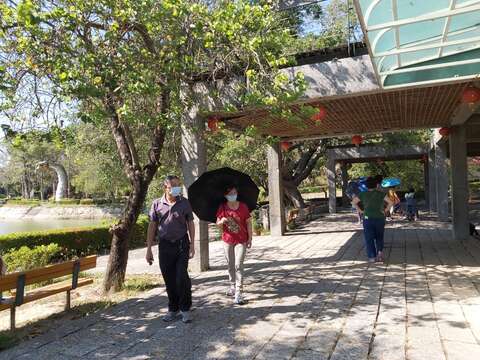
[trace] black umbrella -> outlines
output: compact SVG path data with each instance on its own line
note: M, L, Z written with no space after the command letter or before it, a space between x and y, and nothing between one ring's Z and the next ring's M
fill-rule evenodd
M259 190L253 180L246 174L230 168L226 167L203 173L188 189L188 198L195 213L201 220L212 222L216 222L216 213L220 205L226 201L224 195L227 188L234 186L238 192L238 200L246 204L250 211L256 209Z

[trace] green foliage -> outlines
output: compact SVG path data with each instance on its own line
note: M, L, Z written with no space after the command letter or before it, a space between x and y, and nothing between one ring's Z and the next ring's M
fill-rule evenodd
M258 138L253 138L226 130L222 130L207 137L208 144L207 149L207 154L209 161L209 168L212 169L227 166L249 174L256 183L265 190L268 188L268 181L266 152L267 146L264 141Z
M298 188L301 193L317 193L324 192L325 190L325 188L318 186L307 186L305 187Z
M6 82L15 80L15 69L26 69L39 78L48 77L55 94L65 99L74 99L81 102L79 117L84 121L99 124L110 118L113 110L125 123L151 126L160 122L170 129L176 127L186 105L197 101L194 92L181 85L203 75L211 74L214 80L220 73L247 77L248 82L235 84L236 98L227 105L229 109L256 104L280 105L285 100L296 98L302 90L303 79L288 80L276 70L288 62L283 50L292 38L291 32L285 28L280 15L275 9L276 2L221 1L210 4L185 0L158 1L154 0L138 1L123 0L101 2L90 0L79 2L61 2L48 0L40 2L7 3L0 7L2 32L0 38L3 52L12 54L0 63L5 70ZM159 111L158 104L159 95L167 92L170 96L167 111ZM213 89L209 94L214 97L224 97ZM104 102L106 94L112 97L110 103Z
M27 200L29 199L9 199L5 202L9 205L17 205L36 206L40 206L41 204L42 203L38 200L34 199Z
M17 333L8 331L9 332L3 331L1 332L0 333L0 351L10 348L17 344L20 340Z
M352 167L349 171L350 178L355 178L361 176L373 176L379 174L383 175L385 177L396 177L400 179L402 183L399 189L407 191L411 186L418 191L424 188L424 182L423 165L417 160L409 160L407 161L387 161L382 164L376 162L355 164Z
M82 205L95 205L95 203L93 199L80 199L79 204Z
M158 276L136 276L134 277L130 277L126 279L123 289L126 292L131 295L150 290L159 287L161 284L160 280Z
M60 200L55 202L56 204L61 205L75 205L79 204L79 199L62 199Z
M72 166L71 182L77 191L91 196L98 195L104 197L115 198L125 193L128 188L128 182L125 176L121 162L114 142L110 133L110 129L102 124L95 125L90 123L84 124L80 123L71 126L72 130L75 134L75 141L69 142L66 149L66 154L69 159ZM148 140L146 136L144 141L148 144Z
M330 0L324 8L315 10L313 14L305 14L305 11L299 13L301 19L305 22L312 21L319 25L316 31L310 32L302 35L302 31L297 31L300 35L295 37L289 45L289 52L294 54L341 46L345 45L349 42L361 41L363 35L361 31L359 22L353 7L344 0ZM350 20L350 27L351 31L349 31L348 20Z
M61 162L63 151L64 141L64 136L59 129L54 127L51 131L46 131L32 130L21 133L14 132L4 140L4 146L8 154L8 158L0 166L0 185L11 188L14 193L21 194L24 198L29 199L33 190L42 190L45 184L50 183L55 177L52 172L38 171L37 164L42 161L57 162Z
M262 230L262 226L257 219L258 214L254 214L252 217L252 226L254 231L260 231Z
M401 161L394 161L376 162L353 164L349 172L350 179L361 176L368 176L380 174L386 177L397 177L403 182L399 189L405 191L412 187L419 191L424 188L424 165L417 160ZM365 142L383 147L387 149L394 149L400 146L413 145L417 145L421 146L429 143L430 130L420 130L418 131L406 131L391 133L387 133L379 135L370 135L365 137Z
M10 250L3 255L3 258L7 267L8 272L24 271L40 267L43 267L57 260L61 259L62 255L62 248L57 244L51 243L47 245L42 245L31 248L26 246L22 246L19 248Z
M13 249L17 249L23 246L34 247L42 245L47 245L52 243L57 245L62 249L62 253L65 258L73 256L83 256L92 254L96 254L110 248L111 236L109 232L110 224L104 225L85 228L74 228L66 229L31 232L14 233L0 236L0 251L4 252ZM149 219L145 216L141 216L134 228L130 241L131 248L142 247L145 243Z

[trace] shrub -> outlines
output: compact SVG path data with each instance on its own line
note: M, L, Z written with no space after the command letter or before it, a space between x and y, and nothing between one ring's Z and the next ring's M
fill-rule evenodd
M39 206L40 204L40 200L36 199L24 199L12 198L14 199L9 199L5 202L9 205L28 205Z
M8 272L24 271L39 267L43 267L53 262L62 258L62 248L57 244L52 243L47 245L42 245L32 248L25 246L23 246L18 249L13 249L5 253L3 257Z
M93 199L88 199L89 198L85 199L81 199L79 202L80 205L93 205L95 204Z
M324 192L324 188L323 188L320 186L309 186L305 187L299 188L299 191L304 194L311 193Z
M94 204L97 205L102 205L110 203L111 202L107 199L103 198L96 198L98 199L93 199Z
M62 249L62 253L65 258L73 256L83 256L97 253L110 248L111 240L111 235L109 232L110 224L104 224L99 226L83 228L72 228L33 232L12 233L0 236L0 251L4 252L13 249L18 249L24 246L32 247L51 244L57 244ZM148 216L141 216L138 221L133 230L129 245L132 248L143 247L145 244L148 226Z
M56 201L56 204L63 205L75 205L79 203L79 200L77 199L62 199L58 201Z

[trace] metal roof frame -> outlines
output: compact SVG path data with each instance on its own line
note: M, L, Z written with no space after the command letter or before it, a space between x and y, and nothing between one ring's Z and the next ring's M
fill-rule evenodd
M471 50L480 50L480 0L472 0L468 1L456 0L443 1L423 0L421 4L414 1L407 2L400 0L353 0L359 18L378 81L382 88L395 88L405 86L413 86L422 84L439 83L469 79L474 79L480 77L480 56ZM424 31L425 35L413 32L423 23L431 28ZM462 19L468 19L464 28L458 28L458 23L462 23ZM452 22L457 23L456 28L452 28ZM456 55L460 58L451 60Z

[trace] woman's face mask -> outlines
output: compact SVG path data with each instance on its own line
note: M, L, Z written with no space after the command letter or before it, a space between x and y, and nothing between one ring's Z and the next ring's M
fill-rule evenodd
M237 194L227 194L229 195L225 195L225 197L228 201L233 202L237 200Z

